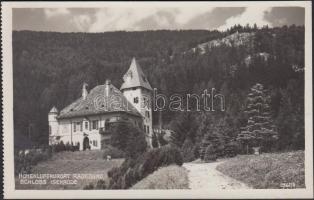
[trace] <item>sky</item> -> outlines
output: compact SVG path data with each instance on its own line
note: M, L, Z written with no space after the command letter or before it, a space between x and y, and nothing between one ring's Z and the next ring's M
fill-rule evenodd
M270 27L289 25L304 25L304 16L305 10L301 7L263 7L259 6L251 7L218 7L201 6L197 7L149 7L145 8L133 7L114 7L92 8L13 8L13 30L53 31L60 32L96 32L117 31L121 30L134 31L169 29L175 30L190 29L224 30L236 24L246 25L247 24L253 25L254 23L260 27L266 25Z

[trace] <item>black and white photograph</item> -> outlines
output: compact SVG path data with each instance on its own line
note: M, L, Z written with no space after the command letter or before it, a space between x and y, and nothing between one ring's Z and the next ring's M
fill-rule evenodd
M126 197L143 198L307 198L313 197L313 160L312 67L312 39L311 2L280 1L276 2L142 2L4 2L2 6L2 43L3 90L4 182L5 198L122 198Z

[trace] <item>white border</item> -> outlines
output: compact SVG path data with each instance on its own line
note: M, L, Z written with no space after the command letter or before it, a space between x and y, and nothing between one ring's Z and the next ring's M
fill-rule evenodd
M3 61L2 65L3 69L3 114L4 152L4 198L58 198L62 199L67 198L131 198L135 199L144 198L313 198L313 140L312 85L312 19L311 2L294 1L284 2L262 2L257 2L11 2L2 2L2 50ZM12 12L11 8L21 8L26 7L30 8L57 7L107 7L110 6L130 7L135 6L140 7L155 6L162 7L193 6L238 7L261 6L267 6L271 7L276 6L280 7L285 6L296 6L305 7L305 106L305 175L306 189L260 189L238 190L135 190L40 190L14 190L14 176L13 125L13 88L12 65Z

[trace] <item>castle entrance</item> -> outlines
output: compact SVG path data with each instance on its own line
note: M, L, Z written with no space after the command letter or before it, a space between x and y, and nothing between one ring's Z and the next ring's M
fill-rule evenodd
M89 139L86 135L83 140L83 150L90 149Z

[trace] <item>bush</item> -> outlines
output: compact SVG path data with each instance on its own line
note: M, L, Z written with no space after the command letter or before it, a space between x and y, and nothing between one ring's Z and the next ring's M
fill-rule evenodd
M155 132L154 132L152 136L152 146L153 148L157 148L159 146L158 143L158 138Z
M111 139L111 145L125 152L126 156L129 157L135 158L145 152L147 147L147 143L145 138L145 134L139 129L132 124L128 122L121 122L112 125L111 130L112 134Z
M75 144L77 145L70 144L68 141L65 146L62 140L61 142L60 142L56 144L51 145L52 151L53 152L71 151L78 151L79 149L79 143Z
M82 188L84 189L82 190L93 190L94 189L94 185L91 183L90 183Z
M125 153L121 150L117 148L110 146L106 146L103 151L103 158L106 159L107 159L107 156L111 156L112 159L119 158L123 158L125 157Z
M139 156L135 159L131 157L127 157L127 158L120 167L113 168L108 172L108 176L110 179L107 189L126 189L130 187L150 174L155 171L160 167L169 165L174 164L181 166L183 163L183 159L181 153L178 148L173 147L168 145L158 148L152 149L145 153L141 156Z
M181 151L183 158L184 162L190 162L196 159L196 157L195 153L198 152L195 145L194 144L191 140L187 139L186 139L182 146Z
M58 144L52 145L53 149L54 152L58 152L65 151L66 148L63 142L63 141L59 142Z
M233 157L237 155L238 153L238 144L235 142L231 142L227 144L224 149L224 156L227 157Z
M23 150L15 153L14 157L15 161L14 164L15 170L15 174L24 173L31 173L32 166L36 165L37 164L42 161L48 160L52 155L51 151L51 147L50 147L43 149L39 149Z
M208 162L211 161L216 161L216 160L218 156L216 150L214 146L210 144L206 149L204 157L204 161Z

